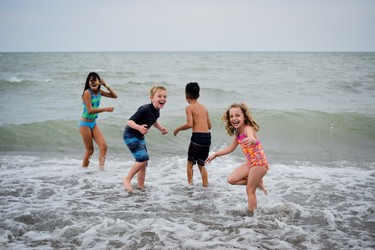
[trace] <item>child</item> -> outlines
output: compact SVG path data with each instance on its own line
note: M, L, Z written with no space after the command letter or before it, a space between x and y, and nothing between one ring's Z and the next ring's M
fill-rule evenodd
M197 162L201 175L204 188L208 186L208 177L207 172L205 166L205 160L208 156L211 143L211 135L209 131L211 128L211 124L208 112L206 108L196 100L200 97L200 88L197 82L191 82L186 85L185 92L186 99L189 104L185 109L186 113L187 123L175 129L174 133L175 137L181 130L186 130L192 128L192 135L190 144L188 152L187 171L188 184L192 186L193 178L193 165Z
M252 214L255 210L257 206L256 189L258 186L267 196L267 191L264 186L262 179L268 170L268 163L259 140L257 133L259 127L251 115L250 110L244 103L236 104L237 103L231 105L223 116L223 122L224 120L226 130L229 135L234 135L231 145L209 156L206 161L208 163L212 161L216 157L225 155L234 151L234 150L240 143L243 153L245 154L247 162L236 168L228 177L228 182L233 185L247 185L246 189L248 198L248 211Z
M107 149L107 145L102 133L98 126L96 124L96 120L98 116L98 113L105 112L113 112L114 107L99 108L101 96L112 98L117 98L117 96L113 89L110 88L103 79L102 80L96 72L90 72L87 77L86 82L82 96L83 104L83 113L81 116L78 127L84 143L86 150L83 160L82 167L87 168L89 164L90 158L92 155L94 150L93 143L93 138L98 146L100 150L99 155L99 168L104 171L104 166L106 155ZM99 88L103 85L109 92L104 91Z
M137 174L138 182L138 188L143 189L144 185L147 164L149 159L144 136L148 131L152 125L161 131L162 134L167 134L168 132L157 120L160 115L160 111L165 105L167 97L167 90L162 86L156 86L151 88L150 93L150 97L151 103L141 106L136 113L131 116L128 121L123 136L125 144L133 155L136 161L131 168L127 176L123 178L123 184L125 189L129 192L133 191L131 184L131 181L135 174Z

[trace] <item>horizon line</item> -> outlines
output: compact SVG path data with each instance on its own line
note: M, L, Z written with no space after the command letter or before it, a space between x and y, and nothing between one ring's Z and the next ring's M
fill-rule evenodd
M371 53L375 52L375 50L371 51L365 50L310 50L112 50L91 50L93 51L87 50L88 51L82 50L83 51L77 50L66 50L36 51L38 50L32 51L28 51L0 51L0 53L187 53L185 52L191 53L198 52L196 53L208 52L217 53L221 52L234 53L238 52L239 53L249 52L252 53Z

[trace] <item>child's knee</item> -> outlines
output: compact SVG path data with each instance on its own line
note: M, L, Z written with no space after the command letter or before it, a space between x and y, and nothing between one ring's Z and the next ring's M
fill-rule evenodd
M206 169L204 165L198 165L198 169L199 167L200 172L205 171L206 171Z
M227 182L232 185L236 184L235 183L235 182L231 176L228 176L227 178Z
M251 194L256 192L257 186L251 185L247 185L246 188L246 192L249 194Z

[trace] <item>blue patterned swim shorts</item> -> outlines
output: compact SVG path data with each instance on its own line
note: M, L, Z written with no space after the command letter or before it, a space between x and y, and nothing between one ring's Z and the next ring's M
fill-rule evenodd
M149 158L146 145L145 140L137 137L130 133L126 133L125 131L124 136L124 142L129 149L132 154L137 162L144 162L148 160L149 160Z

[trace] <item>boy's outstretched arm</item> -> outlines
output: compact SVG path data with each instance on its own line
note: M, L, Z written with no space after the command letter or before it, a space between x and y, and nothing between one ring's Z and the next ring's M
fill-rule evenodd
M148 130L148 129L146 124L140 125L139 125L132 120L128 120L127 125L128 123L128 126L139 131L142 134L147 134Z
M154 124L154 128L155 127L159 130L160 130L162 134L167 134L168 132L166 128L161 125L157 120Z
M178 131L185 130L189 129L193 127L193 117L191 109L188 107L185 109L186 113L186 117L187 121L186 124L183 125L179 127L174 130L174 134L175 136L180 132Z

